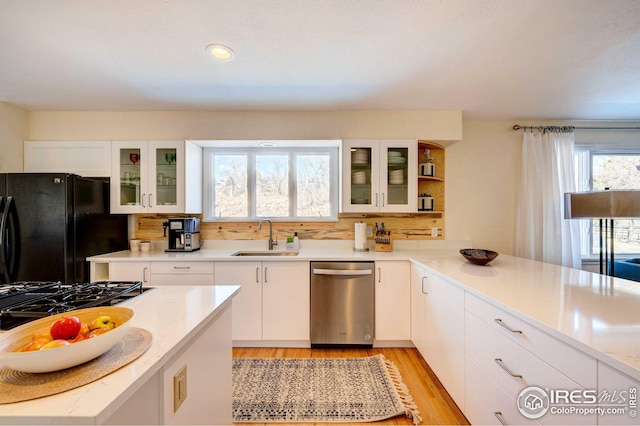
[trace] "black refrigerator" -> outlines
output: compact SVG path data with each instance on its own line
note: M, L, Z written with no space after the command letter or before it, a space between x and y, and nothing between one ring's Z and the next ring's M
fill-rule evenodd
M89 282L89 266L85 259L89 256L127 249L128 245L127 215L109 215L109 179L85 178L72 174L58 173L9 173L0 175L0 283L24 281L60 281L64 283Z

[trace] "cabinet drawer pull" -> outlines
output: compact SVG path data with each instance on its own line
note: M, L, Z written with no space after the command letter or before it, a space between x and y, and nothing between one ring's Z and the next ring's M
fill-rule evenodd
M498 411L494 412L495 417L497 418L500 423L504 426L508 425L507 424L502 413Z
M515 378L523 379L523 377L524 376L513 373L504 363L502 359L498 358L497 358L493 361L497 364L506 372L510 375Z
M516 330L510 327L504 323L502 319L498 318L494 319L495 322L503 327L512 333L516 333L520 334L524 333L520 330Z
M189 270L190 268L190 266L174 266L173 269L176 270Z

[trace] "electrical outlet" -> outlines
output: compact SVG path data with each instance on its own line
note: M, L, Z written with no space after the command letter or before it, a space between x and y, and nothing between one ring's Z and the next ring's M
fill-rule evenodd
M185 364L174 376L173 384L174 396L174 412L176 412L187 397L187 367Z

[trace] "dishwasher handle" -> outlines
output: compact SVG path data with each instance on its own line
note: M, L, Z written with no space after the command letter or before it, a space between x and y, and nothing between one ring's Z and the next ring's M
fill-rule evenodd
M354 276L369 275L373 274L373 269L357 270L343 270L329 269L313 268L313 274L318 275L322 275L345 276Z

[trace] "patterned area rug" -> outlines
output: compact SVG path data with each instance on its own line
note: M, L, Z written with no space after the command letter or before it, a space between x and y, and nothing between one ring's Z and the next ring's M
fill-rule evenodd
M418 410L395 365L380 355L360 358L233 358L233 422L370 422L386 419L400 415L405 415L412 419L414 424L419 424L421 420Z

